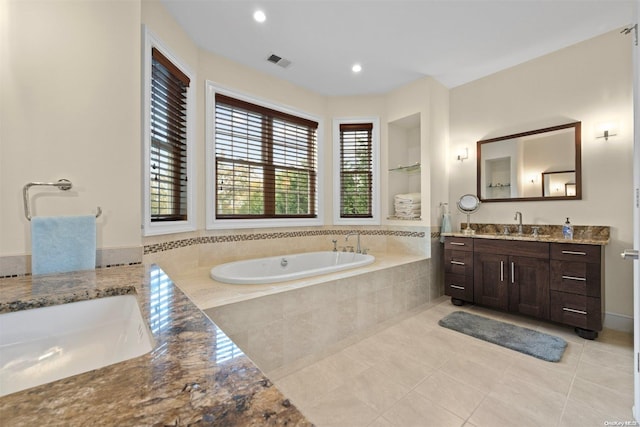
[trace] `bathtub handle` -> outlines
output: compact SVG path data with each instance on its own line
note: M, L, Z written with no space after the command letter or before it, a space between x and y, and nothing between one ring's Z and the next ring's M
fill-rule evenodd
M337 252L337 240L333 239L332 238L333 248L333 252Z
M288 265L288 260L286 258L282 258L281 261L280 265L284 268L285 267Z

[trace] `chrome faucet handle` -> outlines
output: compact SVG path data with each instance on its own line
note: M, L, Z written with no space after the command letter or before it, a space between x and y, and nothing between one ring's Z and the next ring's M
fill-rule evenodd
M503 233L501 234L505 235L509 235L510 234L509 227L508 225L504 225L503 228Z
M333 247L333 252L337 252L337 241L336 239L332 239Z
M536 226L532 226L532 236L534 237L538 237L539 235L539 228L541 227Z
M369 249L367 248L363 248L361 251L362 254L365 255L367 254Z

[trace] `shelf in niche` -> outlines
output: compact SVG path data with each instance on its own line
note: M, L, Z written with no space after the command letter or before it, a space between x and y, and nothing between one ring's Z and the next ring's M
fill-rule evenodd
M409 173L418 172L421 170L421 166L419 162L416 163L412 165L401 165L395 168L392 168L388 170L391 172L398 172Z

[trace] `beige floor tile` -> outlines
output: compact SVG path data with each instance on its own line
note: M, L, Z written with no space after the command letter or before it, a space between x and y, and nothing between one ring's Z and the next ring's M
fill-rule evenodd
M277 386L297 403L302 404L312 402L320 396L324 395L340 386L368 368L368 365L362 363L349 357L343 353L337 353L298 371L284 377L276 381Z
M394 359L388 359L374 364L372 368L377 371L383 373L403 385L410 388L414 387L435 371L435 367L430 366L426 362L416 360L411 357L402 357L400 356Z
M590 427L588 426L599 427L609 425L625 425L624 422L633 420L631 410L628 411L628 415L613 415L609 413L600 413L590 404L575 400L568 400L561 419L558 425L560 427ZM615 424L620 421L623 424ZM625 424L628 425L635 425L633 424Z
M558 369L557 363L547 362L532 357L528 358L520 358L505 371L505 378L517 378L537 387L558 393L566 397L569 392L573 378L573 374Z
M408 393L410 389L410 386L403 385L384 372L373 367L352 378L338 389L332 391L331 394L337 393L345 395L354 396L368 405L380 413L386 410Z
M489 397L497 399L503 402L504 406L519 408L527 412L530 419L535 421L539 425L556 425L560 419L567 398L566 394L555 392L545 388L541 388L522 379L511 375L506 375L502 382L496 385L489 395Z
M486 393L492 390L501 380L503 375L503 371L480 364L472 360L473 355L467 353L465 357L459 356L455 356L439 369L444 373L454 378L460 382L467 384Z
M424 397L464 419L468 418L484 398L486 393L453 378L440 371L439 371L428 377L415 388L415 391Z
M601 350L604 350L612 352L618 352L624 355L633 352L633 334L607 329L605 329L599 333L599 337L595 340L585 340L585 346L588 347L593 346Z
M576 378L582 379L619 392L632 394L634 385L633 370L631 365L626 369L611 368L581 361L576 372Z
M599 365L603 367L625 370L628 371L633 369L633 352L631 347L626 352L618 351L612 351L606 350L607 346L586 345L582 355L581 361Z
M380 416L370 424L369 425L368 427L394 427L393 423L392 423L382 416Z
M495 397L487 396L469 419L469 422L478 427L498 427L507 426L530 427L540 427L539 422L531 417L530 413L525 408L517 406L510 406L506 405L500 400Z
M575 378L568 398L568 402L578 402L591 407L593 411L604 415L613 419L632 419L631 409L633 405L633 393L616 391L606 387L583 380L579 378Z
M367 426L379 417L378 412L351 394L345 394L337 390L319 399L312 405L303 407L303 413L318 427L352 427Z
M465 420L459 417L433 402L427 399L415 392L411 392L387 411L384 413L384 417L387 421L391 422L393 426L402 427L458 427L463 425Z

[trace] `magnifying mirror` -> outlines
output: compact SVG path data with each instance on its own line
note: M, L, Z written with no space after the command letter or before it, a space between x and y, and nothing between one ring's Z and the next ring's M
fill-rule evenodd
M480 200L475 195L471 194L466 194L461 196L457 203L458 210L463 213L467 214L467 222L466 229L462 231L465 234L472 234L475 232L470 227L470 214L478 210L480 204Z

